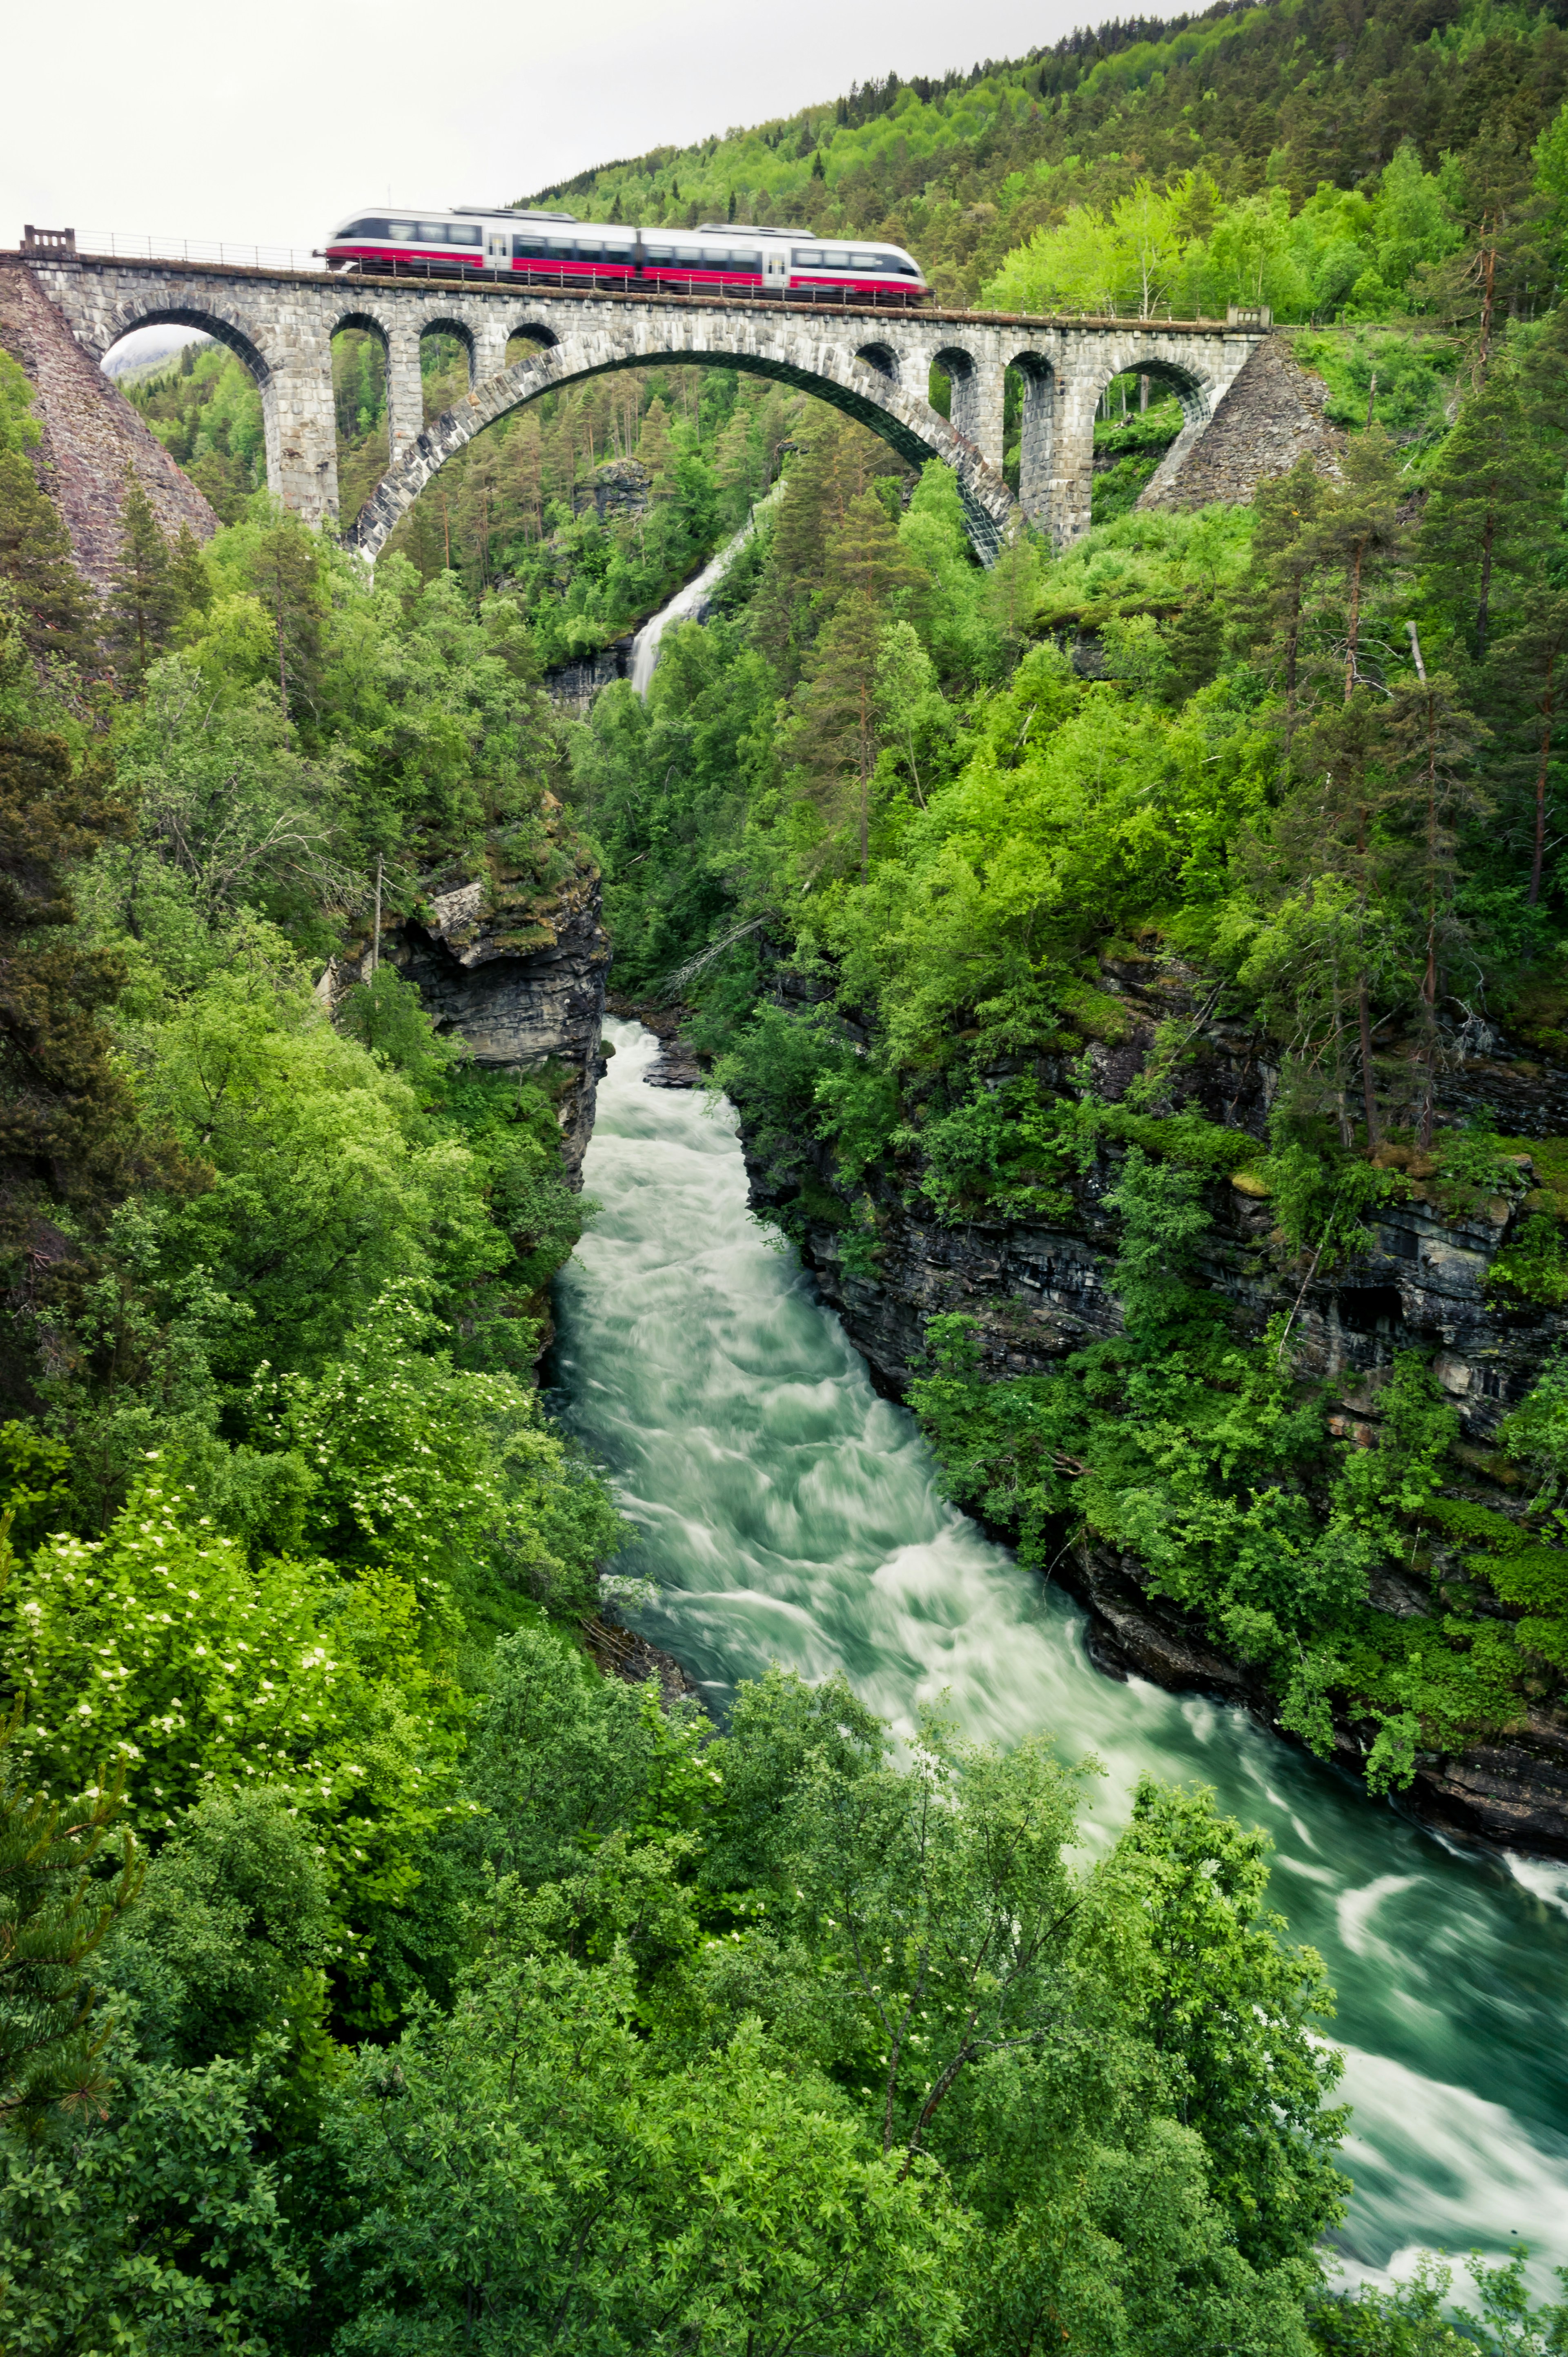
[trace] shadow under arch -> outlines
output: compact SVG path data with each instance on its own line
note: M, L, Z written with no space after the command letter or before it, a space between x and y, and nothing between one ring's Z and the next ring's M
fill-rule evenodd
M1095 394L1096 408L1108 385L1117 377L1132 373L1140 375L1176 396L1182 410L1182 425L1134 504L1141 506L1172 479L1193 446L1209 425L1219 402L1214 390L1198 372L1163 354L1144 352L1107 373Z
M1025 519L1034 525L1049 519L1054 465L1058 385L1057 373L1047 357L1030 349L1017 352L1005 364L1006 371L1017 376L1023 388L1019 426L1019 463L1018 502Z
M262 352L240 322L226 317L219 307L188 303L161 303L150 299L145 304L132 302L119 305L97 357L101 363L126 337L144 328L167 325L192 328L226 348L245 366L262 390L269 388L273 372Z
M454 316L435 316L419 322L419 342L422 349L426 339L434 336L446 337L458 345L466 355L470 388L478 375L476 341L472 329L466 322Z
M732 340L667 350L639 349L629 335L613 339L624 348L607 350L610 335L567 339L473 387L465 400L431 423L391 468L344 536L344 545L373 565L393 528L437 471L496 419L552 391L619 370L680 366L715 367L755 374L807 392L871 429L916 468L935 457L950 466L958 480L971 539L983 563L993 563L1012 512L1012 499L1002 479L928 402L858 361L851 349L824 345L816 336L785 331L766 350L738 324Z

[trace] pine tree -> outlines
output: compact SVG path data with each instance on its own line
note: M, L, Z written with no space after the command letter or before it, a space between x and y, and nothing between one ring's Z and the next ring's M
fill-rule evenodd
M286 719L295 701L313 707L319 686L322 654L321 547L316 537L295 517L281 514L259 541L250 565L252 582L274 623L280 708Z
M1304 552L1318 587L1315 645L1305 651L1316 669L1337 673L1345 705L1365 683L1362 666L1369 610L1375 594L1404 554L1405 533L1398 514L1400 479L1387 433L1376 425L1348 440L1343 456L1341 479L1321 497Z
M829 826L855 823L862 877L869 872L870 788L876 758L876 684L883 615L874 598L854 588L842 598L811 651L801 696L800 718L792 749L811 784L812 798Z
M120 1808L117 1792L99 1792L65 1804L20 1792L5 1774L5 1753L18 1723L16 1715L0 1731L0 2122L26 2135L38 2136L56 2115L101 2114L109 2088L102 2060L109 2024L93 2018L93 1991L84 1979L83 1966L138 1891L145 1869L129 1830L122 1832L119 1873L111 1880L100 1870L102 1853ZM0 1521L0 1547L8 1565L10 1549L4 1544L8 1516Z
M1376 1146L1380 1135L1370 1013L1374 970L1379 965L1374 915L1381 880L1379 825L1383 805L1386 726L1383 709L1363 687L1346 700L1326 703L1301 731L1293 748L1292 786L1276 814L1273 837L1274 897L1305 893L1309 899L1323 878L1348 887L1348 924L1337 925L1332 1008L1336 1042L1353 1014L1369 1145ZM1351 1140L1349 1115L1340 1101L1341 1133L1347 1145Z
M1498 714L1498 726L1511 741L1507 768L1516 779L1522 774L1528 796L1530 854L1528 900L1532 907L1540 901L1554 761L1560 765L1568 742L1563 722L1568 710L1568 592L1542 587L1536 592L1520 626L1496 647L1491 683L1498 692L1488 700Z
M670 473L676 455L669 412L661 398L655 396L644 416L636 456L653 479L656 490L667 490Z
M1500 361L1462 409L1433 470L1431 500L1423 519L1419 546L1431 594L1451 615L1475 661L1483 663L1498 620L1506 628L1528 595L1528 578L1538 570L1543 551L1542 520L1552 512L1563 471L1533 426L1515 371Z
M183 521L170 560L170 579L175 594L177 616L180 620L205 613L212 604L213 584L202 549L188 522Z
M1313 533L1329 489L1310 458L1303 456L1285 475L1262 486L1257 495L1250 576L1242 607L1243 624L1258 639L1269 639L1275 649L1285 697L1285 748L1287 756L1296 726L1308 583L1319 563Z
M1424 1080L1418 1125L1418 1141L1424 1149L1432 1144L1439 1046L1437 1013L1442 969L1464 936L1455 910L1460 820L1484 817L1490 808L1476 777L1476 752L1483 732L1451 676L1427 673L1414 624L1408 629L1418 681L1395 692L1386 719L1392 770L1385 823L1404 848L1404 857L1384 858L1384 890L1405 881L1418 918L1416 946L1422 971L1417 991L1418 1029Z
M168 546L140 479L128 468L121 512L122 548L108 599L109 642L120 659L120 666L139 693L144 689L146 673L167 640L180 609L179 589L173 576Z
M0 451L0 581L10 593L24 642L36 661L55 660L90 670L97 660L94 603L73 562L69 537L57 511L39 487L29 461L20 451Z
M862 876L868 874L871 787L877 756L878 664L888 599L897 589L924 587L928 576L905 553L891 517L875 490L867 489L850 500L842 524L828 541L824 566L828 594L836 601L809 658L795 746L798 759L813 786L813 798L830 824L852 815L856 828Z

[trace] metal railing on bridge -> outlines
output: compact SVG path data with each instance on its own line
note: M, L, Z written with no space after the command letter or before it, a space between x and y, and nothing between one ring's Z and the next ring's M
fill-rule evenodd
M40 231L28 224L21 251L26 258L56 260L88 258L252 268L261 270L322 273L326 264L312 251L260 243L201 241L166 234L84 230Z
M757 305L759 301L781 299L792 307L873 310L922 307L930 298L930 289L917 296L891 289L876 296L842 286L764 290L759 287L735 288L663 274L655 288L633 275L601 272L593 279L532 262L525 274L512 269L461 267L415 260L403 260L363 274L365 277L433 279L446 285L501 285L582 294L660 295L706 303ZM27 224L21 251L25 257L49 260L88 258L329 274L319 252L282 246L100 231L40 231ZM1133 325L1267 332L1273 323L1267 306L1231 304L1225 321L1174 318L1167 305L1143 310L1028 315L1047 324L1095 328ZM939 306L943 317L960 316Z

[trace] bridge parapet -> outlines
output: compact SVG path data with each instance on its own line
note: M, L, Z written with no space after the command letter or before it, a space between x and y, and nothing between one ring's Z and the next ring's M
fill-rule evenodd
M1178 393L1186 422L1161 477L1167 478L1198 437L1268 328L1253 323L1054 319L787 301L571 293L535 286L377 279L55 253L28 253L27 266L84 348L101 359L134 328L171 322L199 328L237 352L262 389L269 487L308 522L336 527L338 518L330 346L340 328L361 326L381 336L388 354L389 471L346 536L371 560L422 486L486 424L543 393L610 370L672 364L719 365L768 376L815 394L874 428L915 465L938 457L955 471L975 545L989 559L1017 511L1062 546L1089 528L1094 415L1104 385L1128 370L1154 376ZM426 427L419 368L419 339L439 325L468 346L471 382L464 401ZM1003 479L1004 378L1010 366L1025 376L1018 501ZM933 363L948 373L951 415L944 419L928 398ZM508 368L508 344L529 333L546 349Z

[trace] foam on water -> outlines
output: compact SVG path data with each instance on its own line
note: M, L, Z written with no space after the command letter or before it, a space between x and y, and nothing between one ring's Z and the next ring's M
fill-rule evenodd
M603 1208L559 1284L557 1373L568 1418L609 1467L640 1541L621 1568L654 1581L660 1596L641 1624L699 1676L714 1707L775 1658L814 1678L842 1668L871 1706L906 1732L921 1703L941 1699L971 1736L1005 1743L1044 1728L1071 1759L1094 1754L1103 1765L1085 1826L1091 1846L1112 1839L1140 1772L1212 1783L1224 1805L1275 1841L1274 1900L1296 1936L1320 1948L1337 1986L1354 2127L1346 2164L1357 2185L1344 2247L1353 2271L1406 2270L1417 2245L1501 2249L1516 2232L1547 2262L1568 2262L1568 2042L1561 2036L1568 1972L1568 1875L1559 1868L1461 1854L1230 1708L1098 1675L1083 1652L1081 1614L942 1499L930 1456L909 1415L875 1395L859 1358L795 1261L750 1220L734 1115L693 1095L641 1084L658 1044L636 1025L611 1024L612 1059L585 1175Z

